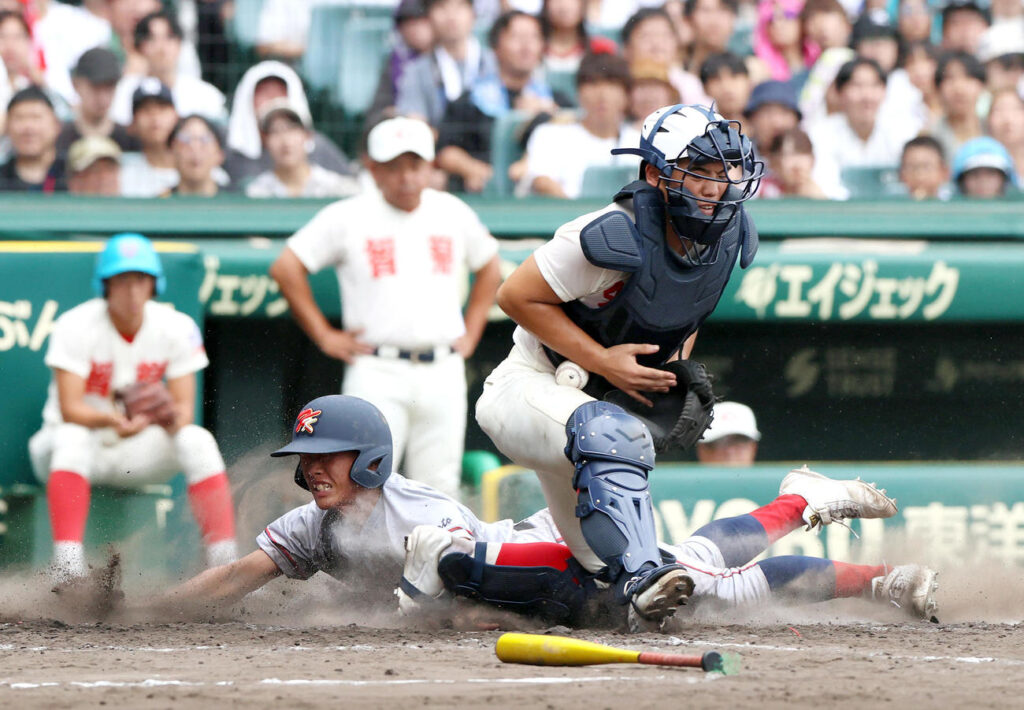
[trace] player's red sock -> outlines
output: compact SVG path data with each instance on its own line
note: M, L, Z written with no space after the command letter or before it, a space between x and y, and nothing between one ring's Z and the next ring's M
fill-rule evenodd
M870 565L860 565L833 561L836 576L835 589L836 598L845 597L859 597L870 591L871 581L874 577L884 576L887 572L887 567L883 565L874 566Z
M218 473L188 487L188 495L193 514L201 531L204 543L208 545L217 542L234 539L235 535L234 514L229 482L225 473Z
M807 504L802 496L791 494L786 494L778 497L770 503L750 513L763 527L770 542L775 541L803 525L802 514Z
M540 566L553 568L562 571L566 570L571 553L568 547L557 543L541 542L534 543L506 543L502 544L494 564L500 566L514 566L523 567Z
M63 470L57 470L51 472L46 488L49 511L54 542L69 542L82 543L89 510L91 495L91 488L87 479L75 472Z

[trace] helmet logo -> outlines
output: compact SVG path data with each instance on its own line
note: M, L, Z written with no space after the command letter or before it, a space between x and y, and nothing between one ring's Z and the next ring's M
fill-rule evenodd
M295 430L296 435L302 431L304 431L309 434L314 434L314 426L318 421L318 417L322 414L322 410L306 409L299 413Z

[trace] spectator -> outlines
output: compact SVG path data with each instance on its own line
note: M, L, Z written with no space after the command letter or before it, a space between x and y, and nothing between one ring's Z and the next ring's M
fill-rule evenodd
M769 80L754 87L743 113L746 120L746 132L758 150L765 151L776 137L786 131L796 127L803 116L797 104L795 93L791 85L783 81Z
M588 166L627 165L637 162L633 156L611 156L610 151L614 148L639 143L639 133L635 128L625 123L630 81L629 69L624 59L615 55L598 54L585 56L577 74L578 97L581 109L581 119L570 123L550 122L538 127L529 140L526 151L527 167L523 184L531 192L552 197L575 198L579 196L584 174Z
M981 37L988 28L990 23L988 12L984 9L974 0L948 0L942 12L942 33L941 48L947 51L963 52L974 55L977 51Z
M30 85L45 86L45 79L39 63L39 57L33 43L30 27L21 12L0 11L0 58L6 71L8 89L11 94Z
M839 101L834 82L840 68L857 55L847 47L837 47L824 50L809 72L803 86L798 92L799 98L798 104L803 117L803 125L809 133L826 117L837 112L839 108Z
M913 91L920 98L915 105L917 113L914 117L922 126L932 126L942 118L943 108L935 83L938 54L937 49L927 42L916 42L902 46L898 67L904 71Z
M886 15L879 16L872 13L864 13L853 26L851 42L851 46L859 56L875 60L888 76L896 67L899 51L899 43L897 29L888 23Z
M717 112L728 119L741 120L745 108L749 102L752 90L752 84L746 64L742 58L729 52L710 55L700 67L700 77L704 90L714 103Z
M763 198L796 197L815 199L828 199L826 195L813 179L814 165L814 153L810 139L802 129L795 127L777 135L769 145L767 153L771 172L762 182L760 193Z
M640 61L630 67L631 80L630 85L628 115L636 129L640 131L645 118L661 107L674 105L680 102L678 92L669 80L668 67L647 61Z
M947 52L938 59L935 75L935 83L943 113L942 117L932 124L928 132L940 141L947 155L955 155L965 142L984 133L978 107L985 88L985 73L981 63L971 55L964 52Z
M898 31L900 39L903 44L922 42L930 42L932 37L933 15L932 10L927 0L900 0L898 10Z
M220 189L213 172L222 165L224 160L224 145L219 129L207 118L198 114L194 114L180 119L173 129L168 139L168 145L174 156L175 168L179 176L179 182L165 194L213 197L219 193Z
M74 194L106 196L121 196L120 175L120 164L122 152L116 142L107 136L93 135L77 139L72 143L68 152L68 190Z
M43 410L43 426L29 441L29 455L37 478L45 484L54 541L53 575L59 582L87 574L83 540L88 516L91 486L98 483L133 489L155 482L166 482L183 470L189 501L206 546L206 560L212 566L233 561L237 556L230 486L218 446L210 433L193 423L197 397L196 374L209 364L198 327L188 316L153 300L165 290L165 278L159 257L148 239L136 233L112 236L98 258L93 280L95 297L60 315L51 332L45 362L52 371L52 380ZM157 421L143 412L126 416L115 405L115 390L137 383L156 384L170 402Z
M495 72L495 60L491 52L483 47L473 34L474 12L471 0L423 0L435 35L436 46L433 51L412 61L403 73L396 96L396 110L403 115L422 118L435 127L440 123L448 104L458 99L478 78Z
M755 462L758 444L761 438L753 411L748 406L735 402L724 401L714 405L714 420L696 446L697 458L700 463L738 467L752 466Z
M140 83L133 96L132 103L133 119L129 130L139 142L140 152L126 153L122 158L121 171L123 195L127 197L158 197L178 184L179 177L175 165L174 155L169 146L169 138L178 120L170 90L154 78L147 78Z
M959 191L964 197L988 199L1003 197L1011 185L1015 185L1015 176L1016 172L1012 159L1006 149L996 140L987 135L967 141L960 149L953 159L953 177Z
M1003 89L1024 89L1024 18L1015 22L1008 22L993 25L981 38L977 55L980 62L985 66L987 89L993 92Z
M301 59L306 49L312 14L313 0L265 0L259 10L258 30L256 37L256 52L260 57L295 62Z
M458 191L480 192L491 179L494 170L490 164L491 138L494 120L514 109L530 116L551 116L558 108L551 89L538 73L542 61L543 39L540 22L533 16L517 11L511 11L500 16L490 30L490 43L497 61L497 74L480 76L470 89L457 100L449 104L439 128L437 165L451 175L451 189Z
M465 360L472 355L483 331L500 279L496 242L466 204L449 194L427 189L435 144L431 130L421 121L402 117L382 121L367 136L367 166L378 188L327 206L291 238L270 269L301 328L329 356L346 361L343 392L372 401L383 413L393 433L396 466L404 455L403 470L410 476L455 496L458 492L466 419ZM336 269L341 289L344 331L331 326L314 300L308 284L308 275L329 267ZM461 309L465 273L474 275L465 316Z
M1016 185L1024 185L1024 99L1015 89L1002 89L994 93L987 121L990 135L1006 148L1017 168Z
M299 110L286 98L279 98L266 103L261 114L260 127L265 151L272 160L273 168L257 176L246 188L246 195L255 198L282 198L293 197L318 198L350 196L360 191L359 182L353 178L329 171L310 162L306 147L312 136L311 125L304 120Z
M796 86L802 85L808 69L813 62L812 48L804 40L800 19L804 0L759 0L758 9L758 21L754 35L754 55L763 62L771 78L775 80L786 81L794 79Z
M140 20L134 31L134 44L147 63L146 75L126 74L119 83L115 94L111 118L120 123L128 123L131 117L130 100L135 90L146 76L156 78L171 91L175 107L180 115L200 114L214 121L223 121L226 115L225 98L218 89L194 76L179 71L179 61L182 49L183 32L175 16L167 10L148 14Z
M544 0L540 15L546 48L544 54L544 67L550 72L576 72L585 53L613 53L617 51L615 43L606 37L589 35L586 26L586 9L588 3L584 0Z
M707 105L711 102L704 92L698 77L683 69L679 42L669 14L662 8L647 7L639 10L629 18L622 30L623 56L630 65L644 59L669 66L669 79L678 92L682 103Z
M852 30L852 26L844 8L837 0L807 0L801 10L800 17L803 35L807 43L809 52L808 58L816 61L822 52L832 48L849 46Z
M60 130L60 125L50 99L43 90L35 86L30 86L15 93L7 107L6 133L11 143L11 158L0 167L0 191L62 192L67 190L65 157L57 151L56 140Z
M227 138L228 153L224 167L233 182L238 183L272 169L273 163L269 154L264 150L257 118L270 101L286 98L307 124L312 124L308 103L299 77L295 71L283 63L275 61L263 61L247 70L238 83L234 94ZM310 163L333 172L348 175L355 172L344 154L327 136L315 131L305 145Z
M905 144L901 156L899 176L909 195L915 200L930 199L947 199L951 196L949 187L950 171L941 144L931 136L924 135L913 138Z
M374 123L387 112L393 112L399 83L406 69L416 58L432 49L434 45L434 33L423 0L402 0L396 9L394 18L395 26L394 45L384 64L375 94L367 113L369 123Z
M72 83L78 98L74 111L73 119L65 123L58 138L58 151L65 152L73 142L84 136L98 136L109 137L124 151L138 150L138 143L128 132L127 128L110 120L109 113L116 86L121 76L121 70L117 58L110 50L98 47L84 52L72 72Z
M53 0L31 0L35 18L31 34L45 61L45 85L69 104L74 104L77 98L72 88L70 72L84 52L94 47L107 45L111 37L111 27L109 22L88 9Z
M148 61L136 48L135 32L140 20L153 13L160 12L163 8L163 0L107 0L107 12L114 35L108 47L122 60L124 75L146 75L148 71ZM183 39L178 64L178 73L199 79L201 72L197 50L187 39Z
M738 0L685 0L685 16L693 30L693 43L686 66L689 71L697 73L704 62L709 56L727 51L736 23L738 8Z
M873 59L857 58L843 65L835 80L841 112L821 121L810 133L816 160L815 180L831 198L845 197L848 193L842 183L841 170L850 167L897 166L904 143L917 133L919 127L905 116L885 116L879 111L885 96L885 73Z

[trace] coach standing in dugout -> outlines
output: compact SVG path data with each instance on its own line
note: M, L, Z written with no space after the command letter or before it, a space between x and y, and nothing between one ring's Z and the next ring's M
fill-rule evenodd
M400 117L382 121L368 133L365 163L378 189L328 205L292 237L270 269L301 328L324 353L347 363L342 392L369 400L383 412L393 433L395 456L408 477L428 484L457 498L468 409L464 360L472 355L480 339L500 281L496 241L469 207L453 195L427 188L435 153L432 131L423 121ZM336 269L341 292L343 329L333 328L315 301L307 276L329 266ZM467 270L474 276L464 316L461 310L461 294Z

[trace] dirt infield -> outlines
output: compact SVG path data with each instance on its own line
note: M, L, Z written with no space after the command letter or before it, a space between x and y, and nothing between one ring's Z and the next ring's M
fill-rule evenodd
M82 607L62 606L38 579L0 582L0 704L4 707L80 708L85 707L157 708L312 707L350 700L355 708L404 707L642 708L849 707L854 703L891 706L1015 707L1024 695L1024 631L1019 570L998 575L974 573L946 580L944 623L908 622L895 610L850 600L803 608L761 610L755 618L732 611L717 619L693 618L664 634L629 635L597 631L571 632L573 636L633 649L698 653L712 649L741 654L742 671L729 677L692 670L618 664L573 668L539 667L502 664L492 650L501 631L411 629L393 614L362 612L341 602L331 579L299 584L278 579L218 623L133 618L130 612L115 613L102 623L82 622ZM505 628L522 627L523 623L505 619ZM999 586L1004 594L985 593Z

